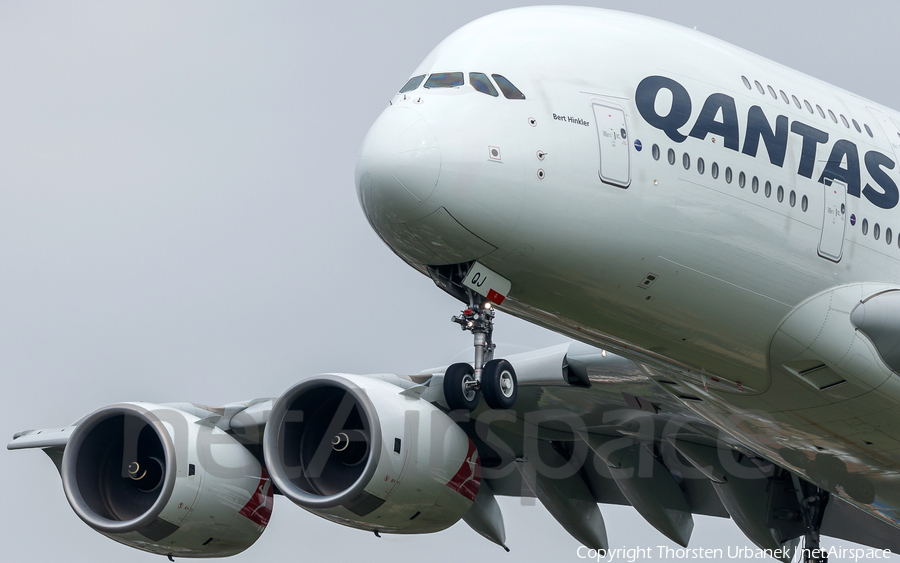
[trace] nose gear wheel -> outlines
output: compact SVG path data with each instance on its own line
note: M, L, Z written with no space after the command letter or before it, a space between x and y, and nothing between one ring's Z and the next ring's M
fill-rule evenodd
M457 363L448 367L444 375L443 388L445 399L451 410L464 409L471 411L477 407L480 398L475 386L476 382L473 367L466 363Z
M487 361L482 371L481 378L481 389L486 403L493 409L508 409L512 407L517 397L517 381L515 371L510 363L504 359Z

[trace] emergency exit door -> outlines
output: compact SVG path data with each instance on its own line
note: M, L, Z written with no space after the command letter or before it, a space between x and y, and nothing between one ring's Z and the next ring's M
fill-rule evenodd
M599 178L605 183L623 188L627 188L630 184L630 155L628 135L624 108L611 102L602 101L594 101L592 104L599 144Z

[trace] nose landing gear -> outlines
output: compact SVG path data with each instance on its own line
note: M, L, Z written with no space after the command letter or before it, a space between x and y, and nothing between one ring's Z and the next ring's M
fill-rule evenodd
M474 367L466 363L459 363L449 366L444 374L443 387L445 399L451 410L464 409L471 411L477 407L479 400L479 391L483 396L488 406L493 409L508 409L512 407L517 397L517 381L514 368L507 360L493 358L495 347L491 339L495 312L492 303L470 293L470 306L459 314L451 318L452 322L459 324L462 329L473 333L475 350Z

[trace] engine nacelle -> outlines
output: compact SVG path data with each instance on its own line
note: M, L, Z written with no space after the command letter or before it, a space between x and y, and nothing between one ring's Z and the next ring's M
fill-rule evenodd
M277 488L295 503L327 519L360 529L394 533L427 533L445 529L462 518L474 502L480 483L480 463L474 443L447 415L416 395L403 395L403 389L375 378L341 374L327 374L309 378L294 386L275 401L266 427L264 450L266 465Z
M273 492L266 472L250 452L226 433L192 415L170 407L141 403L126 403L101 408L80 421L67 442L60 469L64 488L68 501L78 516L92 528L123 544L153 553L183 557L233 556L251 546L264 530L271 515Z

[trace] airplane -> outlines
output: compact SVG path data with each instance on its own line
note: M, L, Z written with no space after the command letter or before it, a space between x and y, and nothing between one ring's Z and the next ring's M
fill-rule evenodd
M893 484L897 471L898 326L897 238L890 211L898 204L897 171L900 114L693 30L640 16L591 8L535 7L505 11L477 20L449 36L418 67L372 126L361 147L355 176L359 201L373 229L398 256L464 305L452 321L473 334L474 361L429 369L414 376L326 374L304 378L280 396L210 408L191 404L124 403L101 408L67 427L18 433L8 449L41 448L57 465L70 506L90 527L128 546L172 557L228 556L249 548L267 525L275 493L330 521L378 533L428 533L463 520L481 535L505 548L503 520L494 496L535 496L573 537L595 552L610 547L598 503L628 504L676 545L689 546L694 514L730 517L756 546L778 560L824 561L819 535L842 538L881 550L898 550L900 491ZM575 343L505 358L493 358L493 320L499 310L571 337Z

